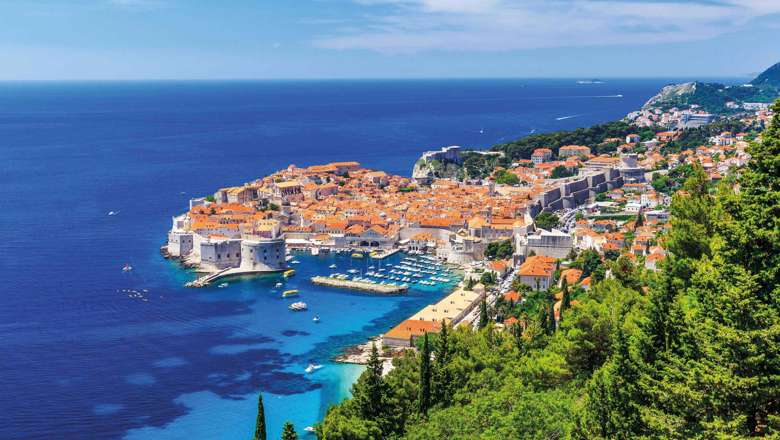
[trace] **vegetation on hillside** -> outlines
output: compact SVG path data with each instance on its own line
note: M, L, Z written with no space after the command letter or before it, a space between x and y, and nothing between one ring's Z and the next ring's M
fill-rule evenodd
M627 134L638 132L636 128L623 121L615 121L584 128L579 128L569 131L560 131L530 135L508 143L495 145L490 150L504 152L508 160L529 159L536 148L550 148L557 156L559 147L567 145L578 145L595 146L595 154L615 151L617 143L605 143L606 139L613 138L624 139Z
M476 333L469 328L444 329L424 355L410 351L394 361L396 368L384 377L375 349L366 370L353 387L353 397L331 408L317 431L320 439L538 439L719 438L780 437L780 235L780 101L772 127L765 131L763 144L751 146L752 160L738 178L739 192L730 184L712 190L701 168L695 168L672 200L672 227L664 243L670 253L658 273L646 272L626 257L607 262L591 251L577 257L578 265L593 274L593 287L570 300L557 323L550 323L548 292L542 292L537 315L525 314L507 331L500 331L492 322L497 313L483 305L484 323ZM599 281L594 278L608 265L612 276Z

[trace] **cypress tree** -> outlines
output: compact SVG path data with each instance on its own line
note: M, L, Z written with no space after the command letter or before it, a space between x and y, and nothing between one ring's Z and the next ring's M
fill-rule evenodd
M298 436L292 423L287 420L284 425L281 440L297 440Z
M426 416L431 403L431 376L430 353L428 334L427 331L424 335L423 345L420 360L420 378L419 391L418 410L422 414Z
M548 327L548 334L552 334L556 331L557 325L555 317L554 308L554 304L549 304L548 307L548 317L547 321Z
M489 321L489 317L488 316L486 300L484 299L483 299L480 305L480 313L478 327L480 329L486 327Z
M259 394L258 399L258 407L255 432L253 440L267 440L266 430L266 426L264 412L264 408L262 394Z
M446 320L442 325L438 338L435 350L435 366L432 377L432 404L440 404L443 406L449 406L451 395L452 379L449 364L452 355L449 343L449 327Z
M570 293L568 287L568 283L566 277L564 277L562 283L562 295L561 312L571 307L571 302Z

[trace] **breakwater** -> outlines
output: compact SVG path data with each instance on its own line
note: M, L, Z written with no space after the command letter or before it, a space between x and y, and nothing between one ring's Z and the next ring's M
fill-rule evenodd
M364 291L373 293L390 294L399 294L407 291L409 286L403 285L381 284L377 284L361 281L346 280L322 276L316 276L311 278L311 282L317 285L345 289Z

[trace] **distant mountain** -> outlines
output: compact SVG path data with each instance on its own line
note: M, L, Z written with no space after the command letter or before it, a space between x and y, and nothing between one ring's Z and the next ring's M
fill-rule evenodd
M731 86L718 83L692 82L665 86L661 91L645 103L642 109L650 109L655 108L666 109L674 107L685 109L695 105L706 111L717 114L726 114L738 112L743 104L747 102L764 102L769 103L780 97L780 63L777 63L763 72L748 84Z
M760 87L771 87L780 89L780 62L770 67L763 72L750 82L753 86Z

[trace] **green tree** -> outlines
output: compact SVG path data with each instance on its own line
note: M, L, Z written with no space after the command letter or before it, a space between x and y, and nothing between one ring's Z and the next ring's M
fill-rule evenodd
M536 226L542 229L549 230L554 228L558 226L559 222L558 216L552 213L544 211L538 214L534 220Z
M255 433L253 439L256 440L266 440L266 426L264 412L264 408L262 394L258 394L258 408L257 412Z
M444 321L442 324L436 343L434 352L435 356L435 361L432 379L432 401L436 404L444 406L449 406L452 392L452 376L450 368L450 363L452 356L449 333L450 333L448 322Z
M353 392L359 411L361 417L365 419L379 422L383 415L384 408L388 395L387 385L382 377L383 366L378 354L377 346L373 343L366 370L361 375L353 388Z
M422 349L420 355L420 372L418 406L419 414L426 415L431 405L431 374L430 353L428 333L424 333Z
M292 423L288 421L286 421L283 427L282 435L280 440L297 440L298 436Z
M566 277L562 278L561 287L562 297L561 308L561 312L570 308L571 308L571 298L568 286L568 282Z
M483 299L480 304L480 312L478 326L479 329L485 328L489 322L489 318L487 308L487 304L485 299Z

